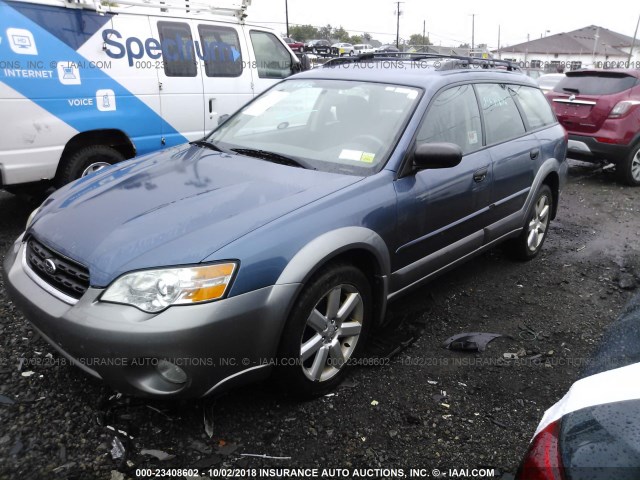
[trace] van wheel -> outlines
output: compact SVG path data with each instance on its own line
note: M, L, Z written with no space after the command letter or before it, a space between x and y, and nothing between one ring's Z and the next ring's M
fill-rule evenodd
M292 394L303 397L312 397L326 393L337 386L344 378L349 360L359 356L365 345L372 318L371 287L365 275L355 267L345 264L338 264L322 270L312 278L305 287L293 308L284 329L278 354L278 365L275 373L281 385Z
M616 165L616 172L618 177L621 182L631 186L640 186L640 144L633 147L626 159Z
M541 249L547 236L553 207L553 196L549 185L543 184L538 191L526 217L526 223L521 233L518 237L508 241L506 245L508 253L517 260L530 260L537 256Z
M110 147L101 145L97 145L82 148L76 151L64 159L56 178L56 184L59 187L79 178L96 172L106 167L124 160L124 156L118 151Z

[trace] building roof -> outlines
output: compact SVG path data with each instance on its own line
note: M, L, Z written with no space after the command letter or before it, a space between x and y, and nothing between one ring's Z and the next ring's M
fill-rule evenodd
M605 56L624 56L628 54L620 49L631 47L633 38L595 25L591 25L580 29L569 32L557 34L514 45L500 48L500 52L504 53L513 52L519 52L549 54L593 54L597 34L598 37L595 54Z

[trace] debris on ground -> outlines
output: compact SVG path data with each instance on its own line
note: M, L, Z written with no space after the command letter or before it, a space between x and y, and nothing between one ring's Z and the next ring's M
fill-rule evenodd
M156 458L161 461L165 461L173 459L177 456L167 453L163 451L155 449L142 449L140 452L141 455L145 455L152 456Z
M452 336L443 343L443 347L451 350L464 351L475 351L482 352L486 350L488 343L496 338L504 336L501 334L488 333L478 332L472 333L463 333Z

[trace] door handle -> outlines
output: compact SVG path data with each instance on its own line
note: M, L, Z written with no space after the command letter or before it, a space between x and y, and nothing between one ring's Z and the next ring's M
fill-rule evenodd
M208 103L209 105L209 109L210 119L213 119L214 113L213 109L215 98L215 97L211 98L210 98Z
M479 183L485 180L486 176L487 178L488 167L485 167L478 170L473 174L473 178L476 183Z
M539 155L540 151L540 150L536 148L530 151L530 158L533 160L537 159Z

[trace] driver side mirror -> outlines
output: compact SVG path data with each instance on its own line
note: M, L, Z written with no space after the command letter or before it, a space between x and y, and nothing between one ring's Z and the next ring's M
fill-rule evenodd
M440 143L427 143L419 144L415 149L413 161L415 169L434 169L451 168L457 166L461 162L463 154L462 150L457 144L442 142Z

